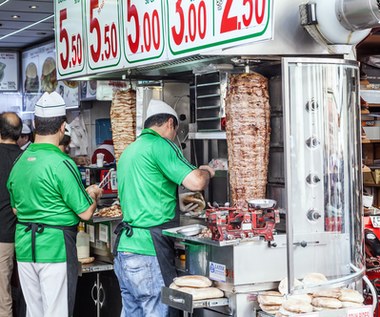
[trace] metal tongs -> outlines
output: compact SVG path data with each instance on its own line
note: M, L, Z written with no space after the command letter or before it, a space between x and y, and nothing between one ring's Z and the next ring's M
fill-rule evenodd
M99 183L98 187L100 188L104 188L110 181L110 179L112 171L114 171L114 168L111 168L104 177L102 181Z

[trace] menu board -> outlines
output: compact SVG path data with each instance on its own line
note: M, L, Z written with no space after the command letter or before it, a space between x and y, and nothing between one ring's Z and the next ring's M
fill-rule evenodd
M78 82L74 81L57 81L57 73L55 55L56 54L54 42L52 42L41 46L22 52L22 79L24 96L23 109L24 112L33 112L35 104L44 92L48 92L57 91L64 99L67 107L79 106L78 93Z
M271 39L273 34L273 0L247 0L241 1L225 0L221 1L195 0L126 0L105 1L97 0L61 0L55 8L56 24L57 54L57 58L60 78L67 78L125 70L129 68L169 61L194 55L203 54L225 48ZM81 14L81 21L78 20Z
M18 76L19 72L18 69L18 52L0 52L0 91L5 91L3 92L10 91L8 92L14 91L18 91L18 84L19 80Z

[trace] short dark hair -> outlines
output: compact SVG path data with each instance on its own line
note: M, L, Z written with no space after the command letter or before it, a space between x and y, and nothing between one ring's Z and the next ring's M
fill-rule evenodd
M144 128L149 128L153 126L161 126L165 123L171 118L173 119L174 127L175 129L178 125L178 122L176 117L170 114L157 114L152 116L147 119L146 120L144 124Z
M21 134L22 126L22 121L20 117L14 112L4 112L0 114L0 134L2 139L7 140L5 139L10 139L14 141L17 141Z
M35 116L34 120L35 124L35 133L39 135L52 135L56 133L57 133L61 126L66 120L66 116L52 117L47 117L49 118Z

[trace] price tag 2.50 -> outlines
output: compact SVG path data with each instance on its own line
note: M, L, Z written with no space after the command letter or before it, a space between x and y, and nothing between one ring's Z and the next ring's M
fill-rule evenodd
M84 56L84 32L82 23L73 23L69 21L81 21L83 8L82 7L82 1L78 0L66 0L64 1L57 1L55 8L55 24L57 27L56 46L58 70L59 76L69 75L74 73L78 74L84 70L85 61Z
M110 68L113 66L117 66L121 56L120 51L120 38L119 25L118 2L116 1L94 0L86 1L86 25L88 41L88 63L91 70Z
M135 63L160 58L164 50L164 43L163 4L161 0L122 0L122 10L124 38L124 51L126 55L125 57L129 63Z

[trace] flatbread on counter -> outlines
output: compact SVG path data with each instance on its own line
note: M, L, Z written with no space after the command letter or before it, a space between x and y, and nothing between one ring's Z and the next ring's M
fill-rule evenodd
M260 293L258 296L258 301L260 304L267 305L282 305L285 299L281 293L276 291L267 291Z
M356 290L350 289L341 289L341 295L339 296L339 300L343 302L351 302L358 303L362 304L364 302L364 298L363 295Z
M342 308L342 302L339 300L335 298L323 297L314 297L312 301L312 305L316 307L331 309L337 309Z
M216 298L220 298L224 296L224 292L217 288L213 287L196 288L186 287L181 287L177 290L183 292L193 295L193 301L198 300L211 299Z
M209 287L212 285L212 281L206 277L205 276L197 275L187 275L179 277L178 277L173 280L173 281L177 286L182 287L187 287L202 288Z
M306 302L302 300L294 299L289 299L284 302L282 306L287 311L299 314L300 313L305 313L312 312L313 310L313 306L309 303Z

